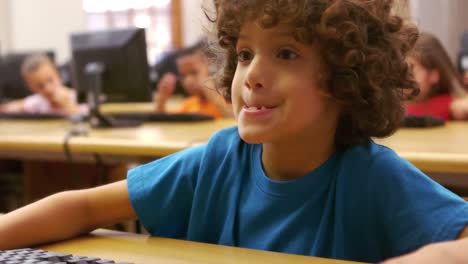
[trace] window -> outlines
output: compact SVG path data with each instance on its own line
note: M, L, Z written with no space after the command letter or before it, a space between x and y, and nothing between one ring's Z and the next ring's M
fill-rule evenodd
M180 0L83 0L83 8L86 13L88 30L101 30L134 27L145 28L147 42L149 63L153 64L156 59L165 51L176 48L180 48L182 43L181 33Z

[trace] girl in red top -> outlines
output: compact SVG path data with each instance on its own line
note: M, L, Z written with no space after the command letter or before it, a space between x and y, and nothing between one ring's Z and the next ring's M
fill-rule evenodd
M406 103L406 115L429 115L441 118L445 120L452 119L458 119L458 116L453 114L452 105L456 98L463 97L465 93L462 81L443 46L436 37L428 33L422 33L408 57L408 61L413 71L414 77L419 85L420 91L419 95L412 101Z

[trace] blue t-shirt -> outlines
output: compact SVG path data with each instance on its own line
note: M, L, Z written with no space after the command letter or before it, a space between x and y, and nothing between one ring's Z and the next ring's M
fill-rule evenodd
M185 239L196 241L307 255L358 261L374 262L412 251L428 243L455 239L468 223L468 204L426 176L408 162L398 157L393 151L370 140L364 144L351 146L337 151L322 165L302 178L286 182L270 180L264 173L261 162L262 146L242 142L236 127L217 132L206 145L185 150L131 170L128 176L128 188L131 202L140 220L151 235Z

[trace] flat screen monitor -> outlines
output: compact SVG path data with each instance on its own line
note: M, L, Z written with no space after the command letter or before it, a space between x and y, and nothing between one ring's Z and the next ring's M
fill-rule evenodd
M24 81L21 74L21 67L24 60L28 57L35 54L45 54L50 58L52 62L55 62L55 53L50 50L45 51L32 51L13 53L9 53L5 55L0 58L0 101L4 102L7 101L23 98L31 94L31 91L27 87Z
M462 35L461 42L460 51L458 55L458 67L461 73L462 72L468 71L468 32L466 32Z
M92 85L92 81L86 71L87 67L92 64L97 64L101 65L103 69L100 80L100 85L99 97L100 103L107 102L151 102L151 93L146 44L145 30L138 28L125 29L100 31L71 34L70 38L72 53L72 85L78 92L80 101L88 100L85 96Z
M459 68L461 72L463 72L468 71L468 51L464 52L459 54Z

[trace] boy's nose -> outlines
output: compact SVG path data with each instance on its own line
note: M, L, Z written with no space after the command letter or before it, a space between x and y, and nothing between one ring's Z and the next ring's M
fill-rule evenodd
M261 63L260 59L254 58L248 67L245 80L245 86L249 89L256 89L263 88L265 85L266 78L269 78L267 74L267 71L265 63Z

